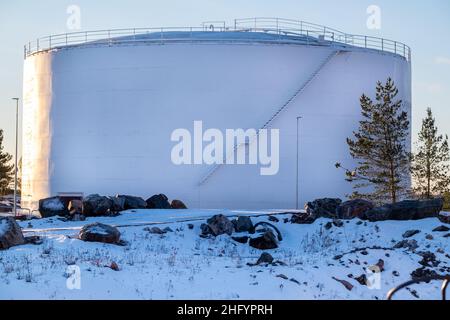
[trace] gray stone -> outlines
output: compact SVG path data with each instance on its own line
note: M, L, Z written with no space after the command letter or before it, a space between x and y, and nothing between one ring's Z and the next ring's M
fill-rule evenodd
M231 235L232 234L234 230L234 226L232 222L225 216L221 214L217 215L215 215L210 218L207 220L207 224L208 228L204 227L200 227L202 228L202 233L205 234L209 233L214 236L225 234Z
M359 217L375 207L373 203L369 201L361 199L350 200L342 203L337 207L337 217L340 219L352 219L356 217Z
M252 221L249 217L245 216L239 216L236 221L235 226L236 233L237 232L254 232L254 227Z
M115 197L119 198L123 198L124 200L124 210L135 209L142 209L147 208L147 202L143 199L139 197L135 196L127 195L118 195Z
M91 194L83 199L83 214L86 216L102 216L108 214L112 208L113 202L110 198L96 194Z
M119 230L115 227L108 225L100 223L94 223L83 226L79 233L79 239L84 241L93 242L113 243L117 244L120 240L120 234Z
M268 253L267 252L263 252L259 258L256 263L257 265L265 263L271 264L273 262L274 258Z
M396 220L415 220L434 217L437 217L443 206L443 199L432 199L430 200L407 200L392 204L388 204L374 208L361 215L360 218L371 221Z
M413 251L419 247L416 240L412 239L409 240L405 239L395 244L394 247L396 249L403 249L401 248L407 249Z
M250 246L261 250L274 249L278 247L277 239L271 230L265 232L262 236L255 238L251 238L249 242Z
M403 233L402 237L405 238L409 238L421 232L419 231L421 230L410 230L406 231L405 233Z
M174 209L187 209L187 206L180 200L179 200L176 199L172 200L171 204L171 208Z
M343 201L337 198L324 198L322 199L317 199L313 201L306 204L305 207L307 213L314 218L321 218L319 217L328 218L337 218L337 209Z
M20 227L17 223L14 218L10 217L0 217L0 250L4 250L9 248L13 246L21 245L25 243L25 239L23 235L22 231Z
M171 206L166 195L162 194L157 194L159 195L154 195L146 200L147 206L147 208L154 209L171 209Z
M62 200L58 197L49 197L51 198L47 198L39 200L39 211L42 218L45 218L54 216L58 215L59 216L64 216L68 214L69 212L66 206Z
M438 227L437 227L432 230L434 232L445 232L450 231L450 228L446 226L442 225Z

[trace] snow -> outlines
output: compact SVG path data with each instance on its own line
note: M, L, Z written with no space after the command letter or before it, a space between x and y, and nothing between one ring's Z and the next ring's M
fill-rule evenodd
M257 216L266 211L199 210L130 210L117 217L99 217L80 222L65 222L52 218L19 222L27 235L39 234L45 238L43 245L26 245L13 247L0 253L0 299L384 299L391 288L410 279L410 273L419 267L420 256L405 249L369 249L348 253L356 248L379 247L392 248L393 244L403 239L402 235L406 230L417 229L422 231L411 238L417 240L419 247L416 251L432 251L441 263L434 270L440 273L439 268L450 267L449 252L449 240L441 233L431 231L441 223L437 218L414 221L361 222L357 219L345 221L343 227L326 230L324 226L330 219L320 219L310 225L301 225L282 222L284 218L290 218L290 214L275 214L281 222L271 222L279 228L283 236L278 249L268 251L275 259L285 262L287 266L247 266L249 262L254 263L263 251L236 242L226 235L208 239L200 238L200 225L213 214L222 213L231 216L238 214L251 215L253 222L268 221L267 216ZM118 226L126 246L81 241L74 237L81 226L94 222L100 222ZM414 289L421 299L440 299L440 281L433 281L428 284L413 285L407 290L401 290L394 299L417 299L412 293ZM369 289L348 276L357 277L365 273L364 268L376 263L381 258L385 263L379 289ZM69 269L72 265L79 266L81 274L81 289L71 289L66 286ZM152 234L144 230L144 226L151 223L168 225L174 231L162 235ZM332 277L350 282L354 287L350 292ZM115 261L121 270L115 271L108 267ZM434 237L431 241L425 238L428 233ZM334 256L343 254L341 260L335 260ZM187 223L194 224L193 230L188 228ZM398 272L398 276L393 275L394 270ZM277 275L287 276L286 280Z
M0 236L1 236L7 231L9 227L6 219L0 219Z
M43 204L44 208L54 210L63 210L64 208L64 204L57 198L52 198L54 199L49 199Z

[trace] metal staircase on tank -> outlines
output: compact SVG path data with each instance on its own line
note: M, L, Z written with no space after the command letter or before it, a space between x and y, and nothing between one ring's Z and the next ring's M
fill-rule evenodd
M259 134L260 130L269 128L273 122L303 91L317 76L320 72L333 58L339 54L343 50L335 50L330 53L324 60L314 71L302 84L299 88L271 117L265 122L263 126L259 128L256 134L255 139ZM216 164L201 180L198 185L203 185L223 164ZM234 147L234 154L237 149L247 143L242 143ZM223 163L225 163L225 160L229 157L225 156Z

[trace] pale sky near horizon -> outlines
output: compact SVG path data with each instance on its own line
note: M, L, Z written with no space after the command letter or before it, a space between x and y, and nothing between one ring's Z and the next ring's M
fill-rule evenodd
M339 1L327 0L306 1L302 0L148 0L107 1L79 0L46 0L36 1L16 0L0 2L0 128L4 129L6 151L12 153L14 149L14 139L15 103L11 97L22 97L23 45L29 41L44 36L75 31L67 28L67 8L71 5L77 5L81 10L81 29L76 31L83 31L101 29L170 26L199 26L202 21L223 20L231 24L233 19L261 16L266 17L280 17L307 21L324 25L349 33L363 34L391 39L406 43L412 48L413 105L413 137L415 137L427 107L431 107L435 116L441 133L450 134L450 0L413 1L401 0L343 0ZM378 5L381 10L381 30L368 30L366 23L368 16L366 10L369 5Z

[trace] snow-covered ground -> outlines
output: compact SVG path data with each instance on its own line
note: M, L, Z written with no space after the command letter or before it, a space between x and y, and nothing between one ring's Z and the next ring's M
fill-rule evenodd
M428 219L417 221L405 221L363 222L358 219L344 221L344 225L327 230L323 227L331 220L321 219L310 225L284 223L283 218L290 218L291 214L276 214L280 222L271 222L279 228L284 238L277 249L267 251L277 260L284 261L285 266L248 266L247 262L254 263L263 251L251 248L248 244L239 244L226 235L208 239L199 237L201 223L214 214L223 213L230 216L238 214L251 215L253 222L268 221L268 216L257 216L268 212L248 211L210 210L137 210L124 212L118 217L89 218L81 222L65 222L52 218L19 222L26 235L38 234L44 237L44 244L18 246L0 252L0 299L384 299L389 289L409 279L412 271L420 267L420 250L433 252L440 265L428 268L447 275L450 267L449 251L450 238L443 237L448 233L431 231L442 224L438 219ZM118 226L126 246L99 243L84 242L75 238L81 225L96 221ZM395 299L440 299L440 281L433 281L428 284L414 285L396 294ZM384 260L384 270L380 275L380 287L371 289L357 282L354 278L366 273L364 268L375 264L380 259ZM421 232L408 239L416 239L419 246L415 253L406 249L390 249L401 239L404 231L416 229ZM81 288L68 289L67 282L69 275L77 266L80 271ZM160 228L168 226L174 231L162 235L152 234L145 230L146 224L161 223ZM332 277L350 282L354 288L350 291ZM357 248L364 248L378 246L388 249L368 249L348 253ZM110 268L113 261L119 268L118 272ZM194 229L188 228L188 223L193 223ZM338 255L344 255L339 259L333 259Z

